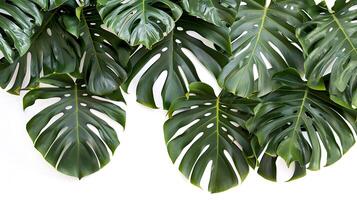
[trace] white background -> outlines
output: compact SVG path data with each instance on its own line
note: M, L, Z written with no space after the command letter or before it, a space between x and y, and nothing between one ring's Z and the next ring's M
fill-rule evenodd
M166 118L166 113L161 110L153 110L145 107L135 102L135 91L126 96L127 102L127 126L125 132L119 132L121 144L109 164L102 170L81 180L66 176L59 173L51 167L33 147L32 143L26 132L25 126L27 121L37 110L30 109L24 112L22 108L22 97L12 96L1 89L0 97L0 200L21 199L53 200L74 199L165 199L172 200L193 199L197 200L218 199L228 200L233 199L274 199L279 200L294 199L351 199L356 195L357 165L357 147L355 147L336 164L317 172L308 172L307 176L296 181L287 183L283 182L273 183L265 180L257 175L253 170L243 184L226 192L218 194L211 194L192 185L184 178L171 162L168 156L164 142L162 126ZM209 74L202 72L200 77L211 84L215 81ZM278 175L284 178L288 173L286 172Z

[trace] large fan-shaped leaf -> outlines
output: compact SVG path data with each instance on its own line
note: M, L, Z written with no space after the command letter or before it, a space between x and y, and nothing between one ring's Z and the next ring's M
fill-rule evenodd
M76 40L76 38L67 32L63 23L64 17L70 17L75 18L75 16L71 16L68 10L64 8L59 10L48 12L44 19L43 25L37 30L35 35L31 38L31 45L28 51L22 56L17 54L13 63L10 63L4 58L0 60L0 86L4 88L10 84L11 87L9 91L11 93L18 94L22 88L31 88L37 85L35 81L39 78L42 72L46 75L47 74L55 72L60 73L69 73L74 71L79 64L80 47ZM25 78L28 72L31 81L27 82ZM13 75L15 79L14 83L11 82Z
M246 5L241 5L238 13L239 18L235 24L231 27L232 55L230 63L225 66L219 78L219 83L228 91L243 97L247 97L255 93L260 96L266 94L272 90L273 84L271 80L271 75L288 67L302 68L303 64L303 54L297 45L298 41L295 35L295 28L301 24L303 19L300 7L301 2L288 0L282 1L272 1L270 5L266 5L266 0L242 0ZM259 75L255 78L255 72Z
M223 92L217 98L212 88L205 84L201 83L192 83L190 86L190 93L185 97L180 98L175 101L169 111L170 116L175 112L179 113L174 115L164 124L165 140L166 140L169 154L173 162L177 161L180 154L184 154L180 162L180 171L196 185L199 186L203 175L209 163L213 163L210 172L209 187L209 191L214 192L220 192L229 189L245 179L249 171L249 163L254 164L251 158L252 152L250 146L250 138L249 134L244 128L245 121L249 118L252 113L250 107L256 103L251 102L234 96L228 93ZM184 149L188 148L187 153Z
M100 95L111 93L119 89L119 86L127 79L127 74L124 68L125 68L128 62L130 54L130 48L124 41L120 40L117 36L101 27L102 21L98 12L94 6L84 8L81 22L81 28L82 48L85 52L85 55L83 67L83 72L90 92Z
M156 43L163 39L163 37L172 31L175 26L175 21L179 19L182 13L182 9L176 4L168 0L134 0L130 1L120 0L107 0L107 2L101 7L100 12L107 26L117 33L120 38L128 42L130 45L135 46L141 44L149 48Z
M9 62L13 62L17 53L21 55L21 56L25 54L30 47L31 43L30 39L34 31L33 30L35 26L40 26L42 22L42 15L40 11L38 6L32 2L35 0L27 1L15 0L13 1L1 1L0 4L0 50L8 61ZM17 51L16 53L15 48Z
M187 16L183 16L177 23L177 28L162 41L156 45L150 50L143 48L139 49L131 58L131 65L134 69L123 88L127 90L130 83L141 71L148 63L158 55L160 56L144 73L140 78L137 88L137 97L138 101L151 107L156 107L153 92L153 88L154 84L162 73L167 72L167 77L161 94L163 100L164 108L168 108L173 100L185 94L187 89L186 79L188 83L199 81L195 66L188 56L185 54L184 50L191 51L211 72L217 76L220 72L222 66L226 64L228 59L223 54L208 46L194 36L194 32L212 41L223 49L228 45L225 43L227 36L224 29L215 26L202 20Z
M357 112L346 109L331 101L328 97L328 93L313 90L307 87L296 71L288 70L277 74L275 77L287 85L275 91L263 98L263 102L256 107L254 117L248 121L246 125L250 132L255 134L262 150L266 147L265 158L261 161L259 173L265 177L274 180L276 177L276 167L274 166L277 155L281 157L289 164L296 162L295 178L303 175L306 167L312 170L319 170L322 158L322 149L326 150L327 158L326 165L330 165L337 161L342 155L348 151L355 142L353 133L357 130Z
M119 143L115 130L99 117L93 113L93 110L98 111L124 126L125 122L125 113L121 108L114 104L94 97L87 91L83 81L79 80L74 83L70 76L57 74L42 79L41 81L56 87L41 88L32 90L24 96L24 109L34 104L37 99L41 99L60 98L60 100L41 111L28 122L27 127L30 136L34 143L37 150L43 155L46 160L58 170L63 173L81 178L98 170L108 163L110 159L109 148L113 154ZM121 100L121 96L119 92L115 100ZM54 123L49 124L50 119L55 119ZM54 117L61 114L59 118Z
M357 9L352 9L352 7L357 6L357 0L347 2L338 0L333 8L334 12L330 12L326 9L320 7L316 7L317 16L312 14L313 19L302 26L298 31L298 35L305 51L307 55L305 65L306 75L310 87L320 89L323 78L326 74L330 74L330 94L332 99L336 102L346 107L352 107L357 108L357 30L356 26L357 14Z
M183 0L182 3L184 9L192 15L199 17L218 26L227 26L232 25L235 21L237 16L238 10L240 4L240 0L198 0L194 1L190 0Z

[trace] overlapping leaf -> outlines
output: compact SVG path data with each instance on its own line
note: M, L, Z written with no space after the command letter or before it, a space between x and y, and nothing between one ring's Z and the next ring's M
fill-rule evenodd
M36 3L42 7L40 8L42 8L46 10L53 10L59 7L67 2L71 2L71 3L75 1L76 0L30 0Z
M292 163L296 163L295 173L293 178L297 178L304 175L306 166L311 170L316 170L320 169L323 149L327 153L326 164L327 166L332 164L341 158L341 156L349 150L355 142L354 134L357 130L357 112L346 109L330 100L327 92L316 91L307 87L305 82L301 80L299 74L293 70L289 70L279 73L274 77L281 81L285 86L263 98L263 102L256 107L254 117L247 122L246 126L251 133L254 133L257 138L261 151L266 154L260 163L260 168L259 173L266 178L276 180L276 170L275 161L278 156L282 157L289 166Z
M130 45L135 46L141 44L150 49L153 45L161 40L174 29L175 23L180 17L182 14L182 8L169 0L134 0L130 1L120 0L108 0L100 7L100 13L106 25L114 31L122 39L128 42Z
M75 37L68 33L65 28L64 22L65 18L63 17L75 18L75 16L70 16L67 9L63 8L58 10L47 13L44 19L42 26L37 29L35 34L31 39L31 44L29 49L22 56L17 53L13 63L8 62L4 57L0 61L0 86L4 88L10 85L11 87L9 90L10 93L18 94L22 88L31 88L36 86L36 80L40 77L42 72L46 75L53 72L60 73L70 73L74 71L79 64L80 47ZM27 83L25 79L27 72L29 75L30 79ZM15 76L14 83L11 83L11 78Z
M42 23L43 17L39 7L35 4L36 0L27 1L16 0L12 1L1 1L0 4L0 50L9 63L13 62L16 56L16 54L20 54L20 56L23 56L31 46L31 36L33 35L35 26L40 26Z
M82 48L85 53L84 58L83 73L90 92L100 95L111 93L119 89L120 85L127 79L127 73L125 69L129 59L131 49L124 41L120 40L117 36L101 27L102 21L98 12L94 6L84 8L81 23L80 34L82 41Z
M9 1L1 1L0 4L0 50L9 63L13 63L17 56L18 55L22 56L26 54L32 43L31 39L35 32L34 28L42 25L43 19L43 13L41 9L52 10L60 6L69 0L30 0L26 1L18 0L13 0Z
M165 138L169 154L173 162L178 161L180 164L179 170L196 185L200 186L202 177L209 163L211 163L210 176L208 189L212 192L220 192L228 189L243 181L249 172L249 164L254 164L252 157L252 152L250 146L250 135L244 128L245 121L251 116L252 112L251 107L255 105L255 102L245 100L225 92L223 92L217 97L212 88L205 84L201 83L192 83L190 86L190 93L185 97L177 99L172 105L169 111L170 119L165 123L164 128ZM182 159L178 160L181 154L183 154ZM239 172L236 175L235 171Z
M343 1L337 1L332 12L317 6L312 15L312 20L308 22L298 29L298 35L307 57L305 64L306 76L309 81L309 86L316 89L324 89L321 84L323 84L323 78L329 73L330 79L329 89L331 98L339 104L349 108L357 108L357 30L356 26L357 14L357 9L352 9L357 5L357 1L353 0L346 3Z
M190 0L183 0L182 3L184 9L189 13L194 16L201 18L218 26L228 26L232 25L235 21L238 13L238 9L240 5L240 0L198 0L194 1Z
M96 98L92 94L87 91L83 81L79 80L75 82L67 75L61 75L57 74L41 79L41 82L52 85L53 87L40 88L32 90L24 96L24 109L34 104L36 100L43 99L60 98L60 100L41 111L37 114L28 122L27 127L28 132L35 145L36 149L41 153L48 162L61 172L69 175L81 178L98 170L107 164L111 158L108 149L113 153L119 144L119 141L115 131L108 123L96 115L93 111L97 111L105 115L123 126L125 125L125 111L118 106L110 102ZM118 93L114 93L111 97L112 100L122 101L122 96ZM50 123L51 118L56 121Z
M239 19L235 22L231 28L230 36L231 40L231 48L226 50L232 55L231 60L224 68L219 78L219 83L228 91L243 97L248 97L254 94L261 96L271 92L274 84L271 80L271 75L289 67L293 67L298 69L302 69L304 59L303 54L298 45L298 40L295 36L295 28L301 25L304 18L300 9L302 2L286 0L284 1L272 1L270 5L266 5L267 1L263 0L242 0L245 5L241 5L238 14Z
M167 76L161 93L163 101L164 108L168 108L173 100L184 95L187 91L188 86L186 82L190 83L200 81L192 60L187 55L184 50L192 52L207 69L217 76L221 72L221 67L227 63L227 59L225 55L210 47L203 43L197 36L198 35L210 40L223 49L230 45L225 42L228 36L223 29L215 26L202 20L187 16L183 16L177 23L177 28L160 42L150 50L143 48L140 49L132 55L130 64L133 68L132 72L128 79L127 83L123 86L126 91L133 79L143 70L146 65L158 55L159 57L141 76L137 88L137 97L138 101L148 106L156 108L153 92L153 86L162 73L167 72Z

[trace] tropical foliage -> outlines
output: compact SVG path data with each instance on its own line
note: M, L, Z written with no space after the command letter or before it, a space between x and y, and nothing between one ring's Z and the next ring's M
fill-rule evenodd
M275 181L278 173L277 158L283 159L288 166L294 165L291 180L304 176L307 170L316 170L335 163L354 145L357 123L357 0L338 0L333 7L328 7L324 0L317 5L313 0L155 0L5 0L0 3L0 86L12 94L26 93L23 100L24 109L34 105L37 100L41 99L52 103L34 116L27 124L27 131L35 147L52 166L62 173L80 178L92 174L106 165L119 144L117 132L108 118L125 128L125 111L118 103L125 103L122 91L127 92L130 85L139 80L135 87L138 102L152 108L159 108L154 96L154 86L163 77L161 95L164 109L168 110L168 118L163 129L169 157L179 165L179 170L195 185L201 187L204 174L209 173L208 191L221 192L243 182L249 173L255 169L264 178ZM218 81L221 91L218 95L210 84L201 82L198 64L202 65Z

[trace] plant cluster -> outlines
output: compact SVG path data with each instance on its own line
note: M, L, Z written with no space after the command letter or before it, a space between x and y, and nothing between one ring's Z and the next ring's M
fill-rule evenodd
M270 180L276 180L277 169L276 162L280 156L288 165L295 165L292 180L304 176L307 170L318 170L322 165L332 165L354 145L357 123L357 0L337 0L333 8L327 8L325 0L317 6L313 0L94 0L1 0L0 5L0 52L4 55L0 62L0 86L17 95L22 91L27 91L23 100L24 108L33 106L38 99L57 99L57 101L36 114L27 124L27 130L36 148L53 167L65 174L81 178L97 171L107 164L119 143L115 129L100 116L105 116L125 127L125 111L114 102L125 102L122 94L137 77L138 81L136 87L137 101L152 108L158 107L154 97L153 87L160 77L165 77L161 93L163 108L168 110L168 119L164 125L164 134L169 155L173 162L178 162L180 171L195 185L200 186L203 175L207 170L210 174L208 190L212 192L221 192L233 187L245 179L251 169L256 169L261 176ZM223 90L217 96L211 86L200 81L196 65L199 61L217 80Z

